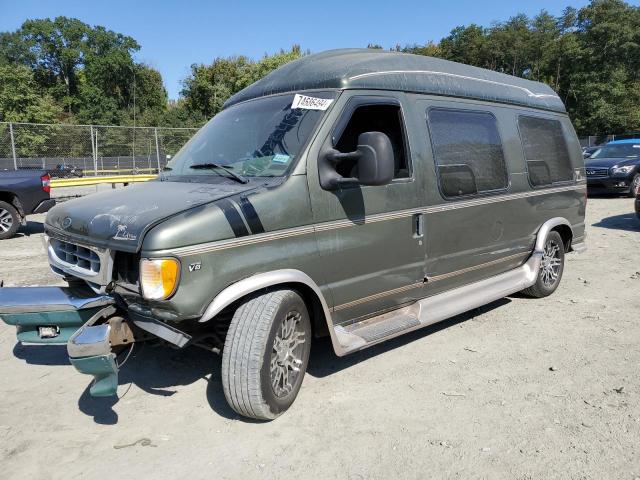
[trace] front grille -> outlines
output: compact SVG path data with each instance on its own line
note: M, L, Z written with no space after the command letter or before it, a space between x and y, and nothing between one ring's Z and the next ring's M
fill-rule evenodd
M608 168L591 168L587 167L586 169L586 173L588 177L592 178L597 177L606 177L610 174Z
M139 254L128 253L124 252L116 252L114 262L113 275L112 279L118 283L125 283L131 285L137 286L139 278L139 266L140 258Z
M50 245L58 259L65 263L76 267L87 275L96 275L100 272L101 264L101 260L97 253L83 246L52 238L50 238Z

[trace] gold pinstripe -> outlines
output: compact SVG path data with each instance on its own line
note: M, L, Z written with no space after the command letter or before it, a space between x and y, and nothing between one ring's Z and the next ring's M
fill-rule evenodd
M544 195L569 191L585 190L586 186L585 182L572 185L518 193L479 198L470 200L447 203L426 207L420 207L390 212L368 215L362 218L353 220L347 219L326 222L291 228L225 240L216 241L190 246L176 248L162 251L163 254L169 254L179 256L195 255L276 240L314 233L322 232L366 224L370 224L403 218L416 214L433 214L447 211Z
M421 282L378 293L333 307L332 311L334 312L349 308L381 298L424 286L434 282L444 280L459 275L498 264L507 262L515 259L528 257L531 254L527 252L512 255L463 269L435 276L429 276L427 282Z

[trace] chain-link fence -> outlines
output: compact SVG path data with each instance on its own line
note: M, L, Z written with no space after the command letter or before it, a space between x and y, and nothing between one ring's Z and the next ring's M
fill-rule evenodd
M586 137L582 137L579 139L582 147L587 147L598 146L609 142L614 140L633 139L640 139L640 132L631 132L629 133L618 134L604 135L591 135Z
M63 177L93 175L107 175L155 173L165 165L168 159L180 149L198 129L194 128L134 127L89 125L42 124L0 122L0 169L43 169L51 172L53 176Z

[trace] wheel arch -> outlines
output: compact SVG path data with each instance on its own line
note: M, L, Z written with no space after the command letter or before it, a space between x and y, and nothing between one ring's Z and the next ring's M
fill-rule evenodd
M553 231L557 231L562 238L565 247L565 251L567 252L571 251L571 242L573 238L573 230L570 222L565 217L555 217L545 222L539 229L536 237L535 252L542 252L549 232Z
M210 321L227 308L246 297L262 290L277 287L289 288L298 291L302 296L309 308L312 319L312 326L315 336L330 335L335 349L337 340L334 333L330 309L318 285L308 275L301 271L293 269L284 269L260 273L246 278L230 285L221 291L208 305L199 321L201 323Z

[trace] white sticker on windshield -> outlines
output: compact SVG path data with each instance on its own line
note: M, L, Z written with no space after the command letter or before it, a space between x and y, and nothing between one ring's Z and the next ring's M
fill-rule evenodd
M285 154L275 154L272 159L273 164L274 163L285 164L289 162L290 156Z
M326 110L330 105L333 101L333 99L326 99L313 97L297 94L295 94L291 109L295 109L300 108L300 109L319 110Z

